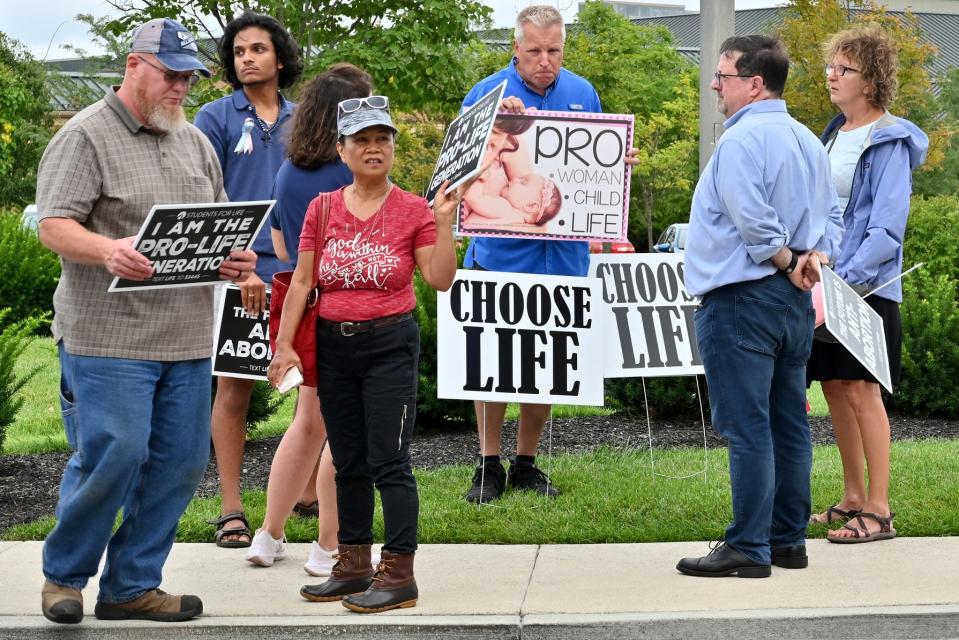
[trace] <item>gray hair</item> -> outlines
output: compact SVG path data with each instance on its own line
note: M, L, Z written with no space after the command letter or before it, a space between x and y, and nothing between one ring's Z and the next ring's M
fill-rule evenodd
M546 28L558 23L561 27L562 31L562 38L565 42L566 36L566 31L564 21L559 11L554 7L550 5L531 5L522 10L517 17L514 33L514 41L521 42L524 36L523 27L527 22L538 28Z

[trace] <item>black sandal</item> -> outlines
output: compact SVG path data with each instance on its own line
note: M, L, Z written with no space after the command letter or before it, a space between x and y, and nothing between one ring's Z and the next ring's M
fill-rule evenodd
M211 525L218 525L219 527L215 534L215 542L217 546L224 548L243 548L251 546L252 536L244 511L223 514L217 519L205 521ZM239 520L243 523L242 527L225 528L225 524L232 520ZM245 536L246 540L224 540L224 536Z
M859 544L896 538L897 532L893 527L893 520L896 514L891 512L887 518L871 512L860 512L854 517L858 524L858 527L850 522L841 527L854 532L852 537L826 537L829 542L841 544ZM871 534L862 518L870 518L879 524L880 530Z
M855 509L845 510L838 508L838 505L831 505L824 514L826 514L825 521L818 518L819 514L812 514L809 519L809 524L819 524L828 525L834 522L847 522L861 513L860 510Z

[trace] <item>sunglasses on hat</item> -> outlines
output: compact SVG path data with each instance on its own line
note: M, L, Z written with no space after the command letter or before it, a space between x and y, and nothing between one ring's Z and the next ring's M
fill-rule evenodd
M374 109L382 109L389 110L389 101L387 96L370 96L365 98L354 98L341 101L338 105L338 109L340 113L347 114L352 113L359 110L364 104L368 107Z

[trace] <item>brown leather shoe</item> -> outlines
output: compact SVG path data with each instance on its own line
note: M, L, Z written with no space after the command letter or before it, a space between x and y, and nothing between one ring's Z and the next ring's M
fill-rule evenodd
M82 621L83 615L83 605L81 591L76 589L55 584L47 579L42 589L42 613L50 621L62 624L76 624Z
M418 590L413 573L414 554L396 554L383 550L382 555L371 585L365 592L345 597L342 604L347 608L357 613L376 613L398 608L408 608L416 606L418 595Z
M121 620L132 619L171 622L185 621L200 615L203 610L202 601L195 595L170 595L159 589L155 589L146 592L139 597L131 601L123 603L114 603L98 601L94 610L96 618L103 620Z
M338 552L334 556L336 562L333 567L328 580L320 584L303 586L300 591L300 595L305 599L316 602L327 602L339 600L348 595L361 593L371 586L374 571L371 565L371 545L342 545L338 546Z

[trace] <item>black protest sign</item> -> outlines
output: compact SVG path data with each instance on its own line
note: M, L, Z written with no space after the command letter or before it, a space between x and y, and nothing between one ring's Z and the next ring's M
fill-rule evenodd
M425 195L426 199L431 205L439 188L445 180L450 182L447 190L452 190L479 172L491 132L494 120L506 86L506 80L481 98L451 123L447 129L443 144Z
M523 114L497 114L483 163L485 169L464 194L457 219L457 232L462 235L569 240L615 241L625 239L628 223L631 166L625 163L626 152L632 145L633 115L536 111Z
M830 269L824 267L821 272L825 325L828 330L891 394L893 391L882 317L878 315L858 293Z
M602 314L605 320L604 345L604 376L608 378L696 375L704 372L696 338L693 318L699 302L686 292L684 281L684 264L682 254L605 254L591 254L590 273L602 281Z
M247 379L266 380L268 367L272 358L269 340L269 310L270 294L268 290L265 302L266 311L254 317L244 310L240 289L233 285L227 285L221 295L214 338L213 374Z
M157 205L152 208L134 241L134 248L150 260L154 268L153 276L143 282L114 278L108 291L118 291L217 284L222 282L217 271L232 250L248 250L259 232L275 200L184 205Z
M597 311L599 284L595 279L459 270L450 291L437 294L438 398L553 404L574 404L600 406L604 404L601 339Z

